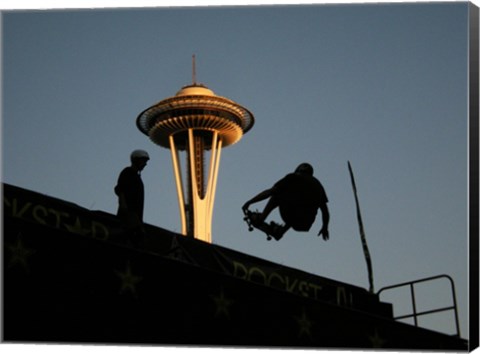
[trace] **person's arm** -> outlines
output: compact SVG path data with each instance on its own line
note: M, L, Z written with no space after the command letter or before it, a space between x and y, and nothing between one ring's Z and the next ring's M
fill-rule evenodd
M327 241L329 238L329 233L328 228L330 217L328 207L326 203L320 205L320 208L322 212L322 222L323 224L321 229L318 234L318 236L322 235L324 240Z
M125 195L125 191L131 183L131 178L129 173L129 169L123 169L118 178L116 187L114 188L115 192L115 193L118 197L118 199L119 209L124 211L128 209L127 199Z
M125 196L123 192L119 192L118 194L119 208L123 210L126 210L127 208L127 204Z
M243 210L247 210L250 205L261 201L266 199L272 196L273 191L273 187L269 189L265 190L254 197L245 203L242 207Z

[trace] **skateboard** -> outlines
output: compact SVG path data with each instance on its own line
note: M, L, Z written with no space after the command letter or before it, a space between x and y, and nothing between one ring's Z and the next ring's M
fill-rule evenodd
M261 213L257 211L254 212L247 209L243 209L244 215L244 221L247 223L249 232L252 232L256 228L264 232L267 236L267 240L270 241L273 237L277 240L281 238L274 234L282 227L282 226L272 221L268 224L265 222L255 222L255 220Z

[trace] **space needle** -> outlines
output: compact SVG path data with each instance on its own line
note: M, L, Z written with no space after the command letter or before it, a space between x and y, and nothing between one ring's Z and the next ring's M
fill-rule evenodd
M172 97L164 99L140 113L136 121L138 129L149 137L154 143L171 150L172 160L180 211L180 218L182 226L182 234L191 237L212 243L211 227L217 179L222 148L236 143L251 129L254 123L254 116L250 111L232 100L217 95L205 85L196 82L195 63L195 56L193 56L192 65L193 78L191 84L183 87ZM180 159L180 152L185 152L186 161L183 167ZM210 157L207 164L205 157L208 150Z

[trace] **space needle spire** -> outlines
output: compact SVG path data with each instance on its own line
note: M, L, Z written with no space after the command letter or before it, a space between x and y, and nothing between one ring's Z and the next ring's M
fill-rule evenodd
M196 67L195 56L193 53L192 58L192 84L195 85L196 85Z
M250 130L254 123L254 117L252 113L242 106L227 98L218 96L211 90L204 85L196 82L196 70L195 55L192 55L192 84L183 87L172 97L164 99L140 113L136 121L138 129L149 137L154 143L170 150L171 154L179 204L182 234L202 240L208 243L212 243L211 227L216 187L222 148L232 145L240 140L244 134ZM186 157L186 163L182 166L180 156L183 152ZM204 156L209 152L208 167Z

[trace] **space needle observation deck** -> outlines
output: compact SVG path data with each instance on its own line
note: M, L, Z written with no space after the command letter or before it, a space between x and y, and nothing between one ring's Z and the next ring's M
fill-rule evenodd
M139 130L148 136L155 143L162 147L170 149L171 153L179 203L182 228L182 234L212 243L211 226L216 186L222 148L233 144L239 141L245 133L251 129L254 123L254 117L252 113L237 103L227 98L218 96L205 85L196 83L195 76L193 83L184 87L174 96L163 100L141 112L137 118L136 124ZM182 168L179 156L181 151L186 153L186 165ZM205 155L209 150L210 156L207 170Z

